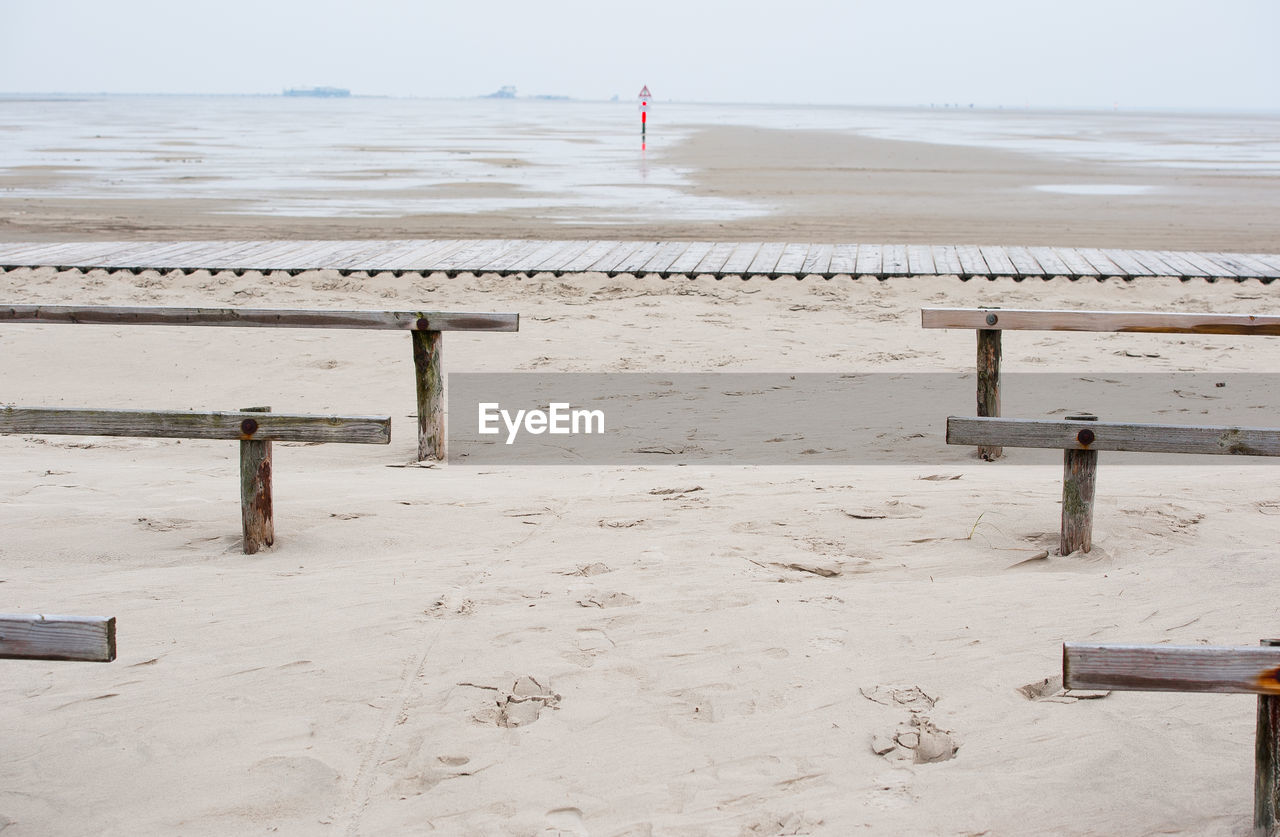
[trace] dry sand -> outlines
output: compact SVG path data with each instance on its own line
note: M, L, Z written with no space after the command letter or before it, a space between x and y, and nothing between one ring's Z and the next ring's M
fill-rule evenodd
M0 687L0 832L7 836L79 834L584 835L1109 834L1246 834L1250 828L1254 699L1238 696L1120 693L1089 701L1030 700L1018 689L1059 673L1062 640L1248 644L1275 633L1274 548L1280 496L1272 468L1229 461L1201 466L1101 465L1094 552L1019 563L1055 548L1061 466L979 462L957 449L949 459L863 467L403 467L413 458L411 356L405 335L371 332L10 326L0 329L0 370L9 404L220 409L268 403L278 410L391 414L391 446L276 446L276 547L251 558L240 554L234 443L35 437L0 437L0 596L6 611L117 615L121 658L109 665L4 661ZM44 270L0 274L0 299L73 303L520 311L520 333L445 337L447 371L969 371L974 335L920 329L921 305L987 305L1150 310L1271 311L1271 285L1153 280L1137 282L777 281L461 277L62 274ZM1274 251L1261 236L1236 238L1268 198L1242 183L1238 214L1195 207L1098 210L1068 237L1050 216L980 222L957 210L862 228L794 206L771 222L778 238L814 241L867 229L867 239L955 241L969 227L980 241L1148 246L1204 222L1196 247ZM1280 348L1273 339L1019 333L1006 339L1006 369L1061 372L1274 371ZM127 223L172 236L224 235L227 222L189 215L150 227L168 208L140 207ZM42 228L63 237L117 232L83 206ZM472 235L551 232L470 219ZM256 235L307 235L310 226L276 221ZM412 223L363 226L366 234L427 232ZM1187 422L1213 419L1212 405L1186 404ZM739 182L729 169L714 169L700 183ZM919 433L941 434L944 415Z

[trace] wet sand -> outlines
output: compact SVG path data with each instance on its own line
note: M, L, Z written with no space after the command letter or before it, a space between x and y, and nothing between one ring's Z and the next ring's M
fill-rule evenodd
M693 131L688 139L651 152L652 166L687 173L676 191L696 199L722 199L753 208L752 217L662 220L660 209L645 209L641 223L622 210L609 222L580 220L576 208L550 205L510 210L397 214L393 197L381 204L391 214L377 217L303 217L245 212L244 203L230 198L183 198L178 190L152 198L113 198L111 188L91 187L92 198L67 198L52 190L47 196L9 198L0 190L0 240L291 238L569 238L1028 245L1276 253L1280 217L1280 176L1231 168L1209 169L1109 163L1009 150L880 139L828 131L788 131L732 126L707 126ZM404 192L406 204L444 190L464 202L520 192L519 179L508 166L484 182L456 183ZM51 188L66 172L24 168L0 173L0 186L29 191Z

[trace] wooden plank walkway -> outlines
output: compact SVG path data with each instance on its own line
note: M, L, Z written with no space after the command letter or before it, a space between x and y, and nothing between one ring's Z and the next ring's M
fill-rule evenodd
M283 271L293 274L326 268L340 273L447 274L479 273L518 275L600 272L609 275L796 277L870 276L882 279L897 276L954 275L963 278L1135 278L1155 276L1269 281L1280 278L1280 254L1259 254L958 245L804 244L770 242L726 243L670 241L402 240L89 242L70 243L0 242L0 270L47 267L65 270L182 271Z

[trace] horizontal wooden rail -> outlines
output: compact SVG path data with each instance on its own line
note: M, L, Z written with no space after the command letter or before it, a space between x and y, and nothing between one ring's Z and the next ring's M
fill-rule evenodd
M519 315L514 313L469 313L350 311L292 309L241 309L37 305L2 305L0 309L0 322L63 324L205 326L361 329L420 331L467 331L518 332Z
M1002 330L1073 331L1082 332L1244 335L1280 335L1280 316L1207 313L1039 310L990 308L922 308L921 314L923 328L961 328L975 330L977 337L977 417L996 417L1000 416L1001 388ZM1003 449L998 445L983 444L977 448L981 459L992 460L1000 458Z
M955 445L997 445L1007 447L1042 448L1070 450L1119 451L1162 453L1256 456L1280 456L1280 429L1225 426L1201 426L1118 423L1095 421L1020 419L992 417L953 417L947 419L946 442Z
M98 617L14 614L0 614L0 659L18 659L95 662L112 662L116 657L116 621L114 617Z
M1088 311L996 309L925 308L921 310L923 328L957 328L985 330L1017 330L1247 335L1280 336L1280 316L1210 313Z
M1094 491L1098 452L1102 450L1159 453L1258 456L1280 456L1280 429L1225 426L1199 426L1100 422L1089 416L1074 416L1062 420L1012 419L996 417L952 417L947 418L946 443L956 445L1060 449L1064 451L1064 473L1060 553L1065 555L1078 550L1091 550Z
M35 434L211 439L221 440L385 444L390 443L390 418L385 416L324 416L236 411L232 412L202 412L10 407L0 407L0 434L28 433Z
M378 329L408 331L412 340L418 415L418 458L444 460L446 446L442 352L443 331L516 332L519 327L519 315L514 313L467 313L251 309L38 305L23 304L0 306L0 323L195 326L351 329Z
M269 407L256 407L234 412L212 412L208 413L58 408L0 407L0 434L22 433L64 435L147 437L237 440L241 443L240 470L243 543L245 554L253 554L274 542L271 441L384 444L390 441L390 417L293 415L272 413Z
M1226 693L1280 695L1280 647L1257 646L1229 647L1064 643L1063 648L1064 687L1075 689L1098 689Z
M1063 648L1063 680L1065 688L1246 694L1257 694L1253 833L1262 837L1280 836L1280 639L1263 639L1260 647L1229 647L1064 643Z

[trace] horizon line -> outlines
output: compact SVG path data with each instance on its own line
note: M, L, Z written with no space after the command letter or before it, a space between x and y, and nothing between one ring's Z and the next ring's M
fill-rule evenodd
M653 104L765 107L897 109L952 110L1076 111L1099 112L1160 112L1238 114L1280 114L1280 105L1236 106L1192 104L1056 104L956 102L878 103L776 101L741 101L685 99L651 100ZM44 97L60 99L122 97L263 98L312 98L286 96L283 91L273 93L259 92L57 91L0 91L0 101ZM323 99L328 102L356 99L378 99L444 101L480 101L602 104L630 104L630 98L584 98L555 94L535 94L498 99L490 94L446 95L354 93L344 96Z

